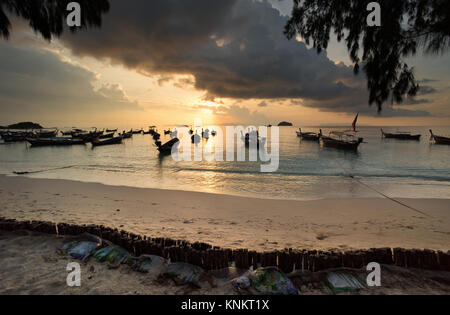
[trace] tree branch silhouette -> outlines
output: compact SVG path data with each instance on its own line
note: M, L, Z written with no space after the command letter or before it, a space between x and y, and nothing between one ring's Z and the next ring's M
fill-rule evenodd
M31 28L42 35L45 39L50 41L54 36L58 37L62 34L66 21L66 17L70 12L66 10L68 3L73 2L69 0L0 0L0 37L7 39L9 38L11 29L11 23L6 12L27 20ZM109 11L109 0L77 0L82 9L81 20L81 27L69 27L70 31L75 32L80 29L86 29L90 27L101 27L102 15Z
M354 74L358 73L361 65L366 75L369 94L369 105L375 103L381 112L383 104L389 100L393 103L401 103L406 95L415 96L420 88L414 77L414 69L406 64L403 59L407 57L416 55L419 47L429 54L443 53L448 50L450 41L450 0L377 0L381 7L381 27L371 27L367 25L367 4L373 0L294 0L292 15L285 26L284 33L290 40L299 34L307 45L311 43L318 53L327 48L332 30L339 41L345 40L350 58L354 64Z

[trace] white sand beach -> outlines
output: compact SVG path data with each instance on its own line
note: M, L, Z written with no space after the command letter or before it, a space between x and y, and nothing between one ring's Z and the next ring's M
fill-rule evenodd
M332 199L304 201L262 199L193 192L111 186L100 184L63 180L0 176L0 216L21 220L29 219L82 224L99 224L153 237L167 237L186 240L191 242L200 241L227 248L247 248L261 251L286 248L309 249L360 249L378 247L425 248L448 251L450 246L450 199L398 199L403 203L420 211L413 210L388 199L378 198L346 199Z

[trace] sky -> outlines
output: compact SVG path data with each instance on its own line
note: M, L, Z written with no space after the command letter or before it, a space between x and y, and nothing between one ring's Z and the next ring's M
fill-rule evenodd
M356 113L360 113L359 123L363 125L394 126L414 125L433 126L450 126L450 55L416 56L407 60L414 68L422 89L417 97L401 105L391 106L387 104L379 115L375 106L369 107L364 74L354 75L345 45L333 38L327 50L319 54L300 39L288 40L282 32L292 7L292 0L255 1L251 0L178 0L132 1L110 0L110 11L103 17L102 27L74 33L64 32L62 36L49 42L33 32L24 21L12 17L12 37L8 40L0 39L0 59L6 61L0 64L0 126L22 121L34 121L46 126L145 127L149 125L192 125L195 118L201 118L204 124L228 125L233 124L255 125L276 124L281 121L291 121L295 126L350 125Z

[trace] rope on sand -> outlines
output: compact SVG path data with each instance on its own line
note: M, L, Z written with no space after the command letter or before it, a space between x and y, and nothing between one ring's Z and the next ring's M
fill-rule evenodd
M434 217L420 210L406 204L398 200L383 193L363 182L350 173L340 162L336 160L336 161L342 169L346 172L348 177L354 180L360 184L386 198L411 210L421 214L425 216L433 218Z
M60 167L56 168L46 169L34 171L13 171L13 173L17 175L21 175L32 174L39 173L56 170L66 169L76 167L79 165L72 165L70 166Z

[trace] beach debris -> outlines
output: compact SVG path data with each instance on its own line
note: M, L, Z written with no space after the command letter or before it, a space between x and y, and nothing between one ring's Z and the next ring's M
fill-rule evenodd
M69 255L76 259L83 260L87 259L90 255L92 255L99 245L97 242L85 241L72 241L67 243L63 244L61 248L57 249L57 253L61 255Z
M164 271L164 276L170 278L174 281L176 285L183 285L188 284L200 288L202 282L208 282L212 287L216 286L213 279L212 275L205 271L200 267L186 263L179 262L169 264L165 272Z
M112 264L120 264L127 263L131 261L131 256L127 251L122 248L121 248L117 246L112 245L105 247L95 252L93 256L97 259L102 262L106 261Z
M360 279L352 274L341 271L333 271L327 273L327 284L334 294L345 292L353 291L366 288Z
M132 266L133 269L140 272L147 273L153 273L159 275L163 274L166 270L168 265L166 260L162 257L154 255L141 255L141 256L137 258Z
M254 270L248 271L241 276L234 279L231 282L236 291L241 292L247 292L251 294L268 295L297 295L301 293L294 285L288 277L276 267L264 267Z

